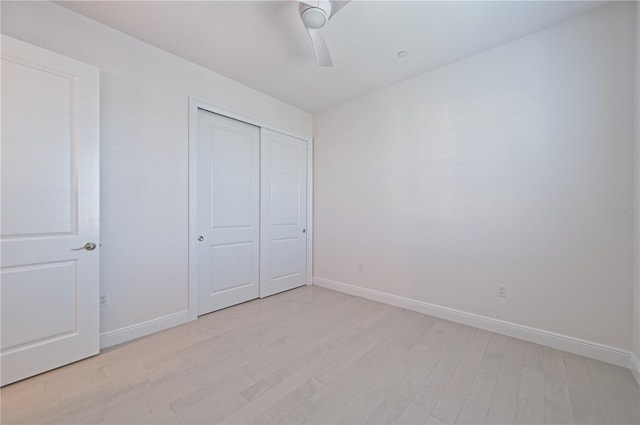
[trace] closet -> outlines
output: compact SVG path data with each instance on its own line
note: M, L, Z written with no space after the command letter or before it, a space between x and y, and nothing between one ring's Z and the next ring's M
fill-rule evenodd
M193 180L191 202L192 231L191 274L191 288L197 288L197 316L261 297L267 296L307 284L307 142L297 138L198 108L197 107L195 144L192 148L191 176Z

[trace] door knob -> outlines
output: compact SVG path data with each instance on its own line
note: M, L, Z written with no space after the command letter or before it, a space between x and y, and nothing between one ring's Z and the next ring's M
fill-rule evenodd
M79 248L72 249L72 250L77 251L81 250L92 251L96 248L96 244L92 242L87 242L85 245Z
M302 233L306 233L306 229L302 229Z
M204 237L203 236L199 236L198 239L198 241L203 241L204 239Z

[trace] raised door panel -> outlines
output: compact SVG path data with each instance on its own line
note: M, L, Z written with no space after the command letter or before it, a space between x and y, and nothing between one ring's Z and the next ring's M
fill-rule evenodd
M76 136L74 129L75 96L77 89L73 76L56 73L33 64L19 63L5 56L2 60L3 95L2 100L2 139L9 143L3 143L1 165L2 214L1 220L2 236L18 236L72 233L76 231L75 220L76 192L75 169Z
M14 352L30 345L42 344L52 340L72 336L79 328L76 304L79 286L76 261L63 261L53 263L3 268L0 275L2 282L2 338L0 344L3 353Z

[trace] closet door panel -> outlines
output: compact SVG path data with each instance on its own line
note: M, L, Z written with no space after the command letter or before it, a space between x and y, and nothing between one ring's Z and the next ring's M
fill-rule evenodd
M307 186L306 178L307 142L262 128L261 133L261 265L260 269L261 281L260 297L264 297L306 284L306 224Z
M196 215L198 268L198 314L204 314L259 297L259 166L259 128L245 123L199 109L198 120Z

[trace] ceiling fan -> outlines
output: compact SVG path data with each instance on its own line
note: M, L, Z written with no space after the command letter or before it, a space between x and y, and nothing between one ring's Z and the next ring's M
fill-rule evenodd
M299 11L302 22L310 36L315 55L316 67L328 67L333 66L331 56L320 30L326 25L330 18L333 16L350 1L322 0L301 1L299 7Z

